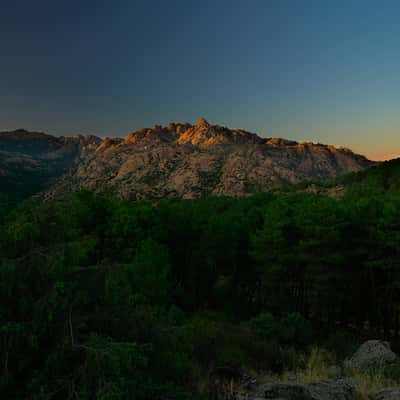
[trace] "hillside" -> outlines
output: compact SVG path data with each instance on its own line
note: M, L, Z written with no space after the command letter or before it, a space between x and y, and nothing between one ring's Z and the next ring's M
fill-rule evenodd
M270 190L288 183L296 183L306 180L317 180L326 181L334 179L343 174L360 170L375 164L364 157L356 154L347 149L312 143L300 143L278 138L262 138L253 133L238 129L231 129L217 125L212 125L202 118L195 125L171 123L165 127L157 126L133 132L124 139L104 139L95 151L82 158L73 170L49 192L51 197L84 188L100 193L116 193L125 199L197 198L209 195L222 195L239 196Z
M318 385L333 393L349 390L346 400L369 399L369 394L398 382L400 361L384 369L344 375L356 383L349 385L341 378L346 359L364 340L381 338L392 342L394 351L400 349L399 302L399 230L400 200L399 189L400 159L377 165L347 150L316 144L301 144L281 139L263 139L248 132L212 126L201 120L196 126L178 125L140 130L123 139L101 139L93 137L57 138L44 134L16 133L3 136L3 152L22 155L37 165L56 166L58 175L43 181L50 201L22 202L17 208L0 212L0 243L1 267L0 303L1 349L7 360L6 376L0 383L0 392L4 398L26 398L31 393L41 393L34 398L83 398L214 400L257 398L259 389L265 392L264 380L274 389L286 382L287 376L296 376L289 386L307 392ZM250 165L266 174L278 170L280 179L261 189L280 188L250 196L209 196L199 199L165 199L156 202L138 201L122 188L145 188L141 179L115 186L111 177L115 170L133 174L162 170L164 158L150 159L159 153L178 154L176 171L194 174L198 171L186 161L192 157L236 157L230 166L251 175ZM301 177L313 177L317 183L285 184ZM94 182L96 191L73 192ZM173 194L185 198L191 191ZM109 190L120 196L101 195ZM244 156L258 153L258 159ZM57 201L51 201L50 194L57 195ZM32 171L40 178L40 168Z
M356 173L352 173L341 177L336 180L336 184L342 184L352 188L356 188L360 190L369 188L381 193L393 189L397 190L400 189L400 158L386 161L366 170L360 171Z
M334 197L352 196L357 197L362 196L383 194L389 191L398 191L400 188L400 157L374 165L367 169L356 172L349 173L341 176L329 182L315 181L305 181L299 184L287 187L287 191L301 191Z
M336 396L337 390L349 387L342 381L325 382L343 377L341 365L367 339L390 341L396 353L400 348L400 299L399 238L400 192L337 199L306 193L267 193L243 197L210 197L194 200L128 201L83 191L53 201L24 204L0 219L0 328L0 351L4 372L0 384L1 399L26 399L209 400L275 399L298 400L371 400L368 393L400 383L400 363L348 376L360 386L352 385L349 396ZM249 385L269 379L275 386L289 377L294 387L308 394L310 378L335 394L312 397L258 395L263 386ZM233 395L243 389L246 397ZM388 353L386 341L379 347Z
M37 132L30 132L21 129L14 131L0 133L0 193L5 194L9 194L15 197L24 197L47 188L59 177L69 171L71 167L81 153L92 144L98 145L101 140L94 137L87 136L69 137L57 137L43 133Z
M195 198L211 195L222 195L239 196L268 191L272 189L309 180L327 182L349 172L357 172L375 164L369 160L346 149L321 144L303 143L277 138L264 138L241 129L231 129L222 126L210 124L202 118L194 125L183 123L171 123L164 127L160 126L138 130L123 138L102 139L94 136L58 137L46 134L21 130L0 133L0 191L22 197L42 191L47 191L47 198L57 197L84 188L100 193L114 193L125 199Z

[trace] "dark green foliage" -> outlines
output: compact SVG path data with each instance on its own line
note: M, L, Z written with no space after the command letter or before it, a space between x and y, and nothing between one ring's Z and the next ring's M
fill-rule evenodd
M268 339L274 338L278 336L279 332L279 325L276 319L271 313L267 312L262 312L257 316L250 320L249 324L252 331L257 335L263 338Z
M400 190L400 158L384 162L376 166L357 173L349 174L343 176L337 179L337 182L346 185L352 189L352 195L356 196L374 194L383 194L390 190Z
M400 198L393 174L387 191L376 190L378 177L356 194L354 189L342 200L309 194L265 194L239 199L221 197L189 201L129 202L82 192L61 200L42 204L30 202L3 209L0 234L0 398L67 399L162 399L209 398L213 375L252 368L276 372L295 364L296 352L315 342L322 342L344 355L350 352L356 337L398 337L400 327Z
M313 338L313 329L311 323L307 320L298 312L293 312L286 315L280 319L275 318L271 313L263 312L256 317L250 320L249 324L252 331L261 338L271 341L275 340L282 344L299 345L307 344L309 340Z

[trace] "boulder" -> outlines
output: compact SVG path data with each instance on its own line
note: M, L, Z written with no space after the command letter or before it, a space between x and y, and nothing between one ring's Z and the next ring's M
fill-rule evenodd
M377 391L370 395L370 399L373 400L399 400L400 398L400 388L385 388L387 389L382 389Z
M289 383L268 383L259 387L256 394L250 399L271 399L275 400L279 399L286 400L356 400L356 386L350 381L342 379L343 380L321 382L313 384Z
M349 370L354 369L359 370L363 370L372 368L381 367L393 363L397 358L396 354L392 351L388 342L377 340L371 340L362 344L352 357L349 360L345 361L345 368Z
M309 389L312 396L312 400L354 400L357 398L356 391L356 387L354 383L349 380L345 379L340 379L340 380L325 382L317 383L309 385Z

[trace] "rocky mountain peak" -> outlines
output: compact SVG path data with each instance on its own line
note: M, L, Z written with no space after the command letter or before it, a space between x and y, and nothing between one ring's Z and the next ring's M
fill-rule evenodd
M199 128L209 128L210 126L209 122L203 117L202 117L198 119L196 123L196 127Z
M134 131L124 139L105 139L93 155L79 161L71 176L53 188L52 195L58 195L75 188L85 188L99 192L112 192L128 199L155 199L176 197L183 198L194 198L209 195L224 195L239 196L257 192L267 191L289 183L298 183L305 180L318 180L325 181L333 179L344 173L361 170L371 165L371 161L364 157L325 145L303 143L272 137L264 138L242 129L234 129L210 123L201 117L195 125L184 123L170 123L164 127L159 125Z

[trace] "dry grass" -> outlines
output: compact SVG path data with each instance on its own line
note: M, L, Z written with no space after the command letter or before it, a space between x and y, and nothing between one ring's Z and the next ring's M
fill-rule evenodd
M305 383L313 383L326 380L337 379L340 377L340 370L336 370L331 366L336 364L336 360L333 354L319 348L313 348L304 360L304 370L298 374L298 381ZM350 379L356 384L357 390L360 400L368 400L371 393L380 389L391 387L399 387L400 383L398 380L388 377L388 374L383 367L367 371L359 371L355 370L347 372L346 377Z
M314 347L308 354L298 354L299 365L298 369L294 371L287 371L279 375L261 373L254 370L248 371L250 376L255 377L258 384L273 382L282 382L286 383L291 382L303 383L307 384L314 383L342 378L347 378L354 382L359 400L368 400L371 393L381 389L392 387L400 387L400 379L398 379L400 372L400 368L397 374L382 367L367 371L361 371L357 370L349 371L343 377L341 368L337 367L337 361L334 354L322 348ZM239 393L241 388L237 382L227 380L219 383L218 388L223 399L228 399L233 398L235 393Z
M315 346L308 354L300 354L298 355L300 363L303 366L294 371L286 371L279 375L257 375L257 381L262 383L271 382L287 382L312 383L339 378L340 372L334 366L337 358L331 353L324 349Z
M370 394L380 389L391 387L399 387L400 383L393 379L388 378L381 367L376 369L366 372L354 370L349 373L349 377L353 380L357 387L357 390L360 400L368 400Z
M331 353L323 349L316 347L311 350L308 356L304 361L305 367L301 374L302 381L305 383L311 383L338 378L339 373L333 366L336 362L335 356Z

